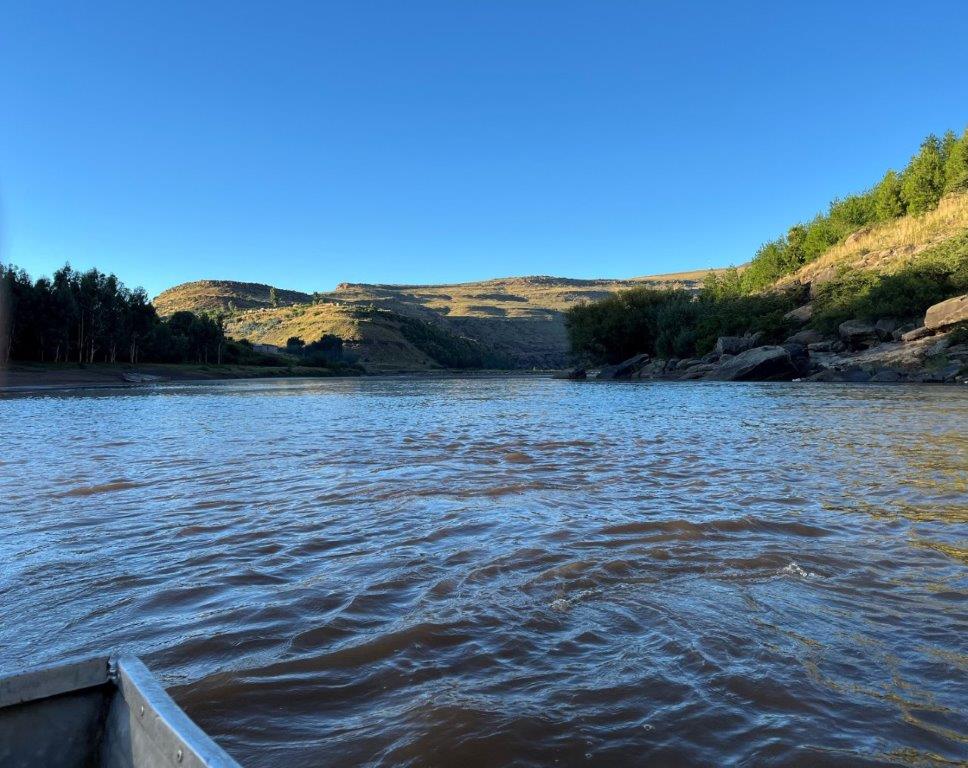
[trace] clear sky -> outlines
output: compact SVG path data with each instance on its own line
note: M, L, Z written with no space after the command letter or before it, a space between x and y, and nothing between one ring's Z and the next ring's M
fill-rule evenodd
M824 207L829 199L873 184L887 167L903 165L926 133L963 128L968 120L968 2L658 2L622 0L364 0L295 2L60 2L0 0L0 257L39 275L70 261L76 267L96 266L154 294L175 283L204 277L250 280L306 290L328 290L338 282L452 282L522 274L622 277L744 262L759 244Z

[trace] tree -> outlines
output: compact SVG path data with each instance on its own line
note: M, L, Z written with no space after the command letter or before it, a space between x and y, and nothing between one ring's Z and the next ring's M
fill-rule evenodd
M278 300L277 291L275 287L270 287L269 294L269 302L272 307L278 307Z
M947 154L945 165L945 191L950 191L968 188L968 127L960 138L952 143Z
M891 220L903 216L906 212L906 206L903 198L901 178L894 170L889 170L874 191L875 210L878 220Z
M920 151L911 161L904 173L902 181L902 195L909 213L918 214L926 212L937 206L945 186L945 170L941 142L932 134L922 143Z

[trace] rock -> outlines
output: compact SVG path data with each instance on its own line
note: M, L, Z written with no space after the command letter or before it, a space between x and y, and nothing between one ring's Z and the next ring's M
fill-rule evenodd
M835 381L854 383L864 383L870 381L871 375L869 372L857 367L851 367L837 373L837 377Z
M968 360L968 344L963 343L950 346L945 350L946 356L950 359L956 359L962 361Z
M616 365L602 367L596 379L604 380L625 379L630 378L641 370L650 359L650 355L646 353L642 353L626 360Z
M558 372L553 375L553 378L567 380L585 380L587 377L587 371L583 368L577 368L567 371Z
M860 383L870 381L870 374L862 369L856 367L852 367L844 370L839 370L828 368L820 371L808 377L807 381L834 382L841 382Z
M644 379L653 378L663 372L665 365L665 361L661 360L653 360L642 368L640 370L637 377Z
M873 374L869 379L871 382L882 383L894 383L902 380L903 377L901 373L892 369L880 369Z
M670 358L666 363L664 370L667 373L675 371L679 363L679 359L675 358Z
M716 345L714 351L721 356L726 354L733 355L737 355L755 347L755 336L724 336L717 339Z
M700 360L693 358L685 359L679 361L676 367L676 370L685 370L699 364Z
M727 361L708 373L707 378L726 381L773 380L791 380L799 375L798 369L792 360L788 351L781 346L763 346L748 350Z
M788 312L784 316L785 319L802 324L807 322L812 318L813 312L813 305L808 303L808 304L802 306Z
M902 334L901 339L904 343L915 341L933 334L931 330L922 326Z
M795 343L804 345L808 345L822 342L824 338L820 332L813 329L804 329L786 339L786 343Z
M892 334L892 339L895 341L901 341L904 334L917 329L919 326L914 323L907 323L895 329Z
M929 357L944 353L950 345L950 341L947 336L941 338L927 349L925 354Z
M960 362L951 362L941 367L922 373L918 380L923 383L937 383L954 382L962 367Z
M844 342L837 340L832 344L831 351L838 354L843 352L847 350L847 346Z
M877 321L875 325L875 332L880 340L885 341L889 341L893 339L893 333L900 324L899 321L893 318L884 318Z
M718 367L713 363L701 363L701 364L693 366L683 373L680 378L683 380L694 380L702 378L711 371L715 370Z
M805 344L793 342L787 342L782 345L789 355L800 376L804 375L808 372L810 364L808 349Z
M925 315L924 326L931 331L949 327L962 322L968 322L968 293L960 296L952 298L929 307Z
M710 363L714 363L719 360L720 356L717 352L713 351L713 352L708 353L701 358L701 362L705 364Z
M808 344L807 347L809 352L822 354L827 353L832 353L836 342L830 340Z
M611 380L615 378L615 374L618 368L618 365L610 365L601 367L595 379L602 380Z
M866 348L874 345L880 340L873 324L857 320L850 320L840 324L838 329L840 338L849 349L856 350Z

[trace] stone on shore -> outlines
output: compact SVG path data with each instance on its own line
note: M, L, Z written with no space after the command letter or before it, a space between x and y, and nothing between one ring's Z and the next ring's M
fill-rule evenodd
M798 376L799 372L788 351L781 346L762 346L747 350L735 356L708 373L706 378L725 381L776 380L790 380Z
M646 353L642 353L634 356L616 365L602 367L596 379L602 380L630 379L642 369L650 361L650 355Z
M875 325L875 331L878 337L882 341L891 341L893 338L893 333L900 325L899 321L893 318L881 318Z
M905 343L919 340L928 336L932 335L932 330L922 326L902 334L901 339Z
M553 378L567 380L585 380L587 377L587 371L583 368L576 368L571 370L558 372L553 375Z
M823 334L816 330L812 329L806 329L798 332L787 338L785 343L794 343L804 345L809 345L822 342L824 338Z
M960 296L952 298L929 307L925 314L924 327L932 331L950 327L962 322L968 322L968 293Z
M838 329L840 338L850 350L857 350L866 348L877 344L880 340L874 325L870 323L858 320L849 320L840 324Z

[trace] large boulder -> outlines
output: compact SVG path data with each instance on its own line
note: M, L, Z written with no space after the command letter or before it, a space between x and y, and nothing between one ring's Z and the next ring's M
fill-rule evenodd
M789 380L798 376L799 372L788 351L781 346L764 346L754 348L741 353L709 372L707 378L726 381L773 380Z
M952 298L929 307L925 315L924 326L930 330L937 330L950 327L962 322L968 322L968 293L964 295Z
M858 320L850 320L840 324L838 331L841 339L849 349L854 350L862 349L876 345L879 341L879 337L873 324Z
M651 356L646 353L642 353L626 360L616 365L602 367L596 379L604 380L623 379L631 378L636 374L649 362Z

